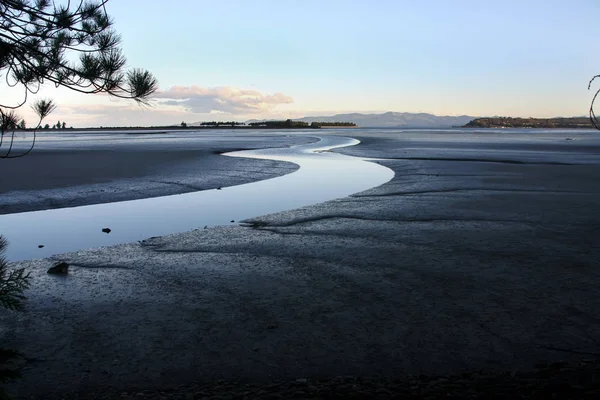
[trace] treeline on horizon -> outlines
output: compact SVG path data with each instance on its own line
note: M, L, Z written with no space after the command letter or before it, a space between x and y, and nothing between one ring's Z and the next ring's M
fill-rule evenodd
M588 117L568 117L546 118L524 118L502 117L487 117L485 118L477 118L464 125L465 128L591 128L593 127Z
M301 121L296 121L289 119L285 120L280 121L276 120L252 122L247 125L254 127L275 128L310 128L310 125L308 123Z
M243 126L247 125L243 122L229 121L224 122L220 121L213 121L209 122L204 122L200 123L200 126L214 126L218 127L223 126L228 126L232 127L237 126Z
M154 126L127 126L123 127L115 126L105 126L81 128L74 128L83 131L110 130L131 130L142 129L146 130L177 129L217 128L244 128L248 129L255 128L277 128L286 129L309 128L317 129L323 127L356 127L357 125L352 122L314 122L310 123L288 119L286 120L275 120L250 122L250 123L231 121L208 121L193 125L189 125L185 122L176 125ZM67 128L65 122L59 122L55 125L47 125L38 127L38 129L45 130L65 129L74 130L72 126ZM24 124L13 127L16 129L26 129Z
M258 128L309 128L332 127L354 127L357 125L352 122L320 122L316 121L311 123L301 121L297 121L290 119L285 120L268 120L251 122L247 124L243 122L228 121L224 122L220 121L202 122L199 126L208 127L229 127L244 126Z
M357 125L352 122L316 122L309 123L301 121L296 121L288 119L284 121L262 121L249 123L248 125L255 127L280 128L310 128L333 127L354 127Z
M52 129L53 130L57 130L73 129L73 126L68 127L65 121L61 122L60 119L56 124L52 125L46 123L44 126L40 125L36 127L32 128L27 128L26 123L24 119L21 119L17 124L13 121L4 121L0 115L0 122L5 131L14 130L42 130L40 129L48 130Z
M357 125L353 122L313 122L312 121L311 126L328 127L356 127Z
M251 122L247 124L243 122L229 121L219 121L201 122L199 125L202 127L240 127L255 128L259 127L270 128L310 128L309 124L304 122L288 119L286 120L275 120L263 121Z

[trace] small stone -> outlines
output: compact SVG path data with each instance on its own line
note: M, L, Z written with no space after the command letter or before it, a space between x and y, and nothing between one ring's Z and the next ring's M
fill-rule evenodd
M309 381L305 378L299 378L301 379L296 379L296 383L301 384L305 384Z
M44 246L45 245L42 244L38 245L38 248L43 248Z
M267 329L273 330L271 329L276 329L280 326L277 324L271 324L267 326Z
M233 223L236 221L234 220L229 221L232 223Z
M222 190L222 188L221 187L217 187L216 190Z
M107 234L108 234L112 231L111 230L110 228L103 228L102 231L103 232Z
M63 275L68 274L68 270L69 266L70 265L65 262L59 262L49 269L48 269L47 273L50 274L54 274Z

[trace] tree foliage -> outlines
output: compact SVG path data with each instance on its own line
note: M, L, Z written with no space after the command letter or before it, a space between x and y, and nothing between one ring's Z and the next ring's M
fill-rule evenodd
M277 120L254 122L248 124L254 127L277 128L309 128L309 123L301 121L296 121L289 119L286 120Z
M0 159L15 158L24 156L31 152L35 145L37 135L36 134L37 128L33 130L33 139L29 147L24 151L16 154L13 150L16 131L18 129L25 129L25 122L14 109L5 110L0 107ZM43 99L35 102L32 106L33 110L40 120L34 125L38 128L44 118L48 116L57 107L52 100Z
M463 127L470 128L564 128L568 129L575 128L591 128L590 120L585 117L576 117L538 118L490 117L486 117L482 118L475 118Z
M17 108L26 103L28 94L37 92L41 84L48 82L84 93L99 93L104 92L117 97L133 99L146 104L149 96L157 90L157 81L150 72L139 69L125 70L126 60L119 46L121 39L112 28L113 22L106 12L105 6L108 0L96 1L81 1L73 5L69 2L60 4L49 0L0 0L0 71L4 72L7 85L13 86L20 85L24 90L23 100L15 104L0 104L4 108Z
M29 274L25 273L24 269L17 269L9 271L7 262L4 256L4 253L8 242L0 235L0 306L14 311L23 311L26 298L23 294L23 291L29 287Z
M356 127L356 124L352 122L327 122L315 121L311 123L311 127L319 128L322 127Z
M0 235L0 306L13 311L23 311L26 298L23 293L30 285L30 278L29 273L25 273L25 269L19 269L9 270L7 261L4 257L4 253L8 242ZM15 364L18 360L22 358L22 354L17 351L0 347L0 382L6 382L10 380L18 378L20 375L19 369ZM0 387L0 399L8 398L7 394Z
M42 85L47 83L68 88L81 93L104 93L121 98L132 99L143 105L149 104L149 97L158 89L158 82L150 72L140 69L126 69L126 59L120 47L121 38L113 29L113 22L106 10L107 0L56 1L52 0L0 0L0 77L8 87L22 88L22 95L14 102L0 98L0 113L2 117L2 135L3 139L12 129L12 135L0 145L0 150L9 149L0 153L0 159L26 155L32 149L17 155L13 154L14 131L12 111L26 104L30 95L38 93ZM49 100L44 100L42 104L33 106L41 120L34 126L38 127L47 113L39 114L39 110L52 111L55 105ZM33 133L35 145L35 129Z
M199 125L204 126L216 126L214 127L229 126L233 127L238 126L242 126L246 124L244 122L228 121L206 121L208 122L203 122Z

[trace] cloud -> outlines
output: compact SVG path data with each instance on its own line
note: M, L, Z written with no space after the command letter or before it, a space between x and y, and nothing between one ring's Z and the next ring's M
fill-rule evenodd
M180 106L191 112L200 113L256 114L271 110L280 105L293 103L293 99L289 96L279 93L269 94L265 94L255 90L247 90L231 87L226 87L204 88L197 86L174 86L164 91L158 92L154 97L162 104L169 105Z
M190 121L196 115L177 108L140 107L130 102L121 102L117 104L66 104L60 105L56 112L48 119L53 121L57 119L75 127L120 126L155 126L176 125L183 121Z

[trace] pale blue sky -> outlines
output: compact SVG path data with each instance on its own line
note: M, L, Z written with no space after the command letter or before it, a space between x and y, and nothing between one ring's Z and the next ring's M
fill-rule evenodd
M130 66L147 68L158 77L163 92L153 110L140 112L136 106L95 96L82 97L62 90L48 92L61 104L55 115L76 125L147 125L188 121L282 117L345 112L426 112L442 115L572 116L586 114L592 93L587 90L587 81L600 71L600 52L598 48L600 4L598 0L467 1L307 0L202 1L198 0L111 0L106 7L123 39L123 47ZM175 97L181 106L163 105Z

